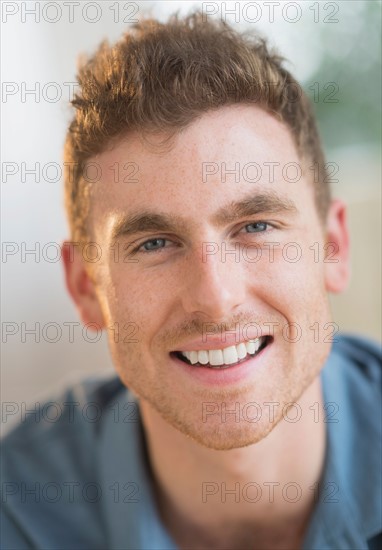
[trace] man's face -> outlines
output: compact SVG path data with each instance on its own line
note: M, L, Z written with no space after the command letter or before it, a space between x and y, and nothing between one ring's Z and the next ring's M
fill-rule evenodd
M224 449L244 446L261 440L281 420L284 404L297 400L319 372L330 350L329 313L325 267L321 259L326 238L316 210L312 185L308 179L314 172L305 169L299 178L296 166L302 165L288 129L265 111L253 106L235 105L205 114L176 137L173 148L166 151L151 146L135 133L94 159L102 168L102 180L93 186L91 201L92 238L102 248L102 260L94 266L97 293L109 339L113 359L122 381L173 426L209 448ZM263 349L226 368L192 365L182 360L179 352L204 351L188 357L214 362L233 361L249 349L239 345L258 338ZM238 345L228 353L219 350ZM155 144L159 139L152 136L150 143Z

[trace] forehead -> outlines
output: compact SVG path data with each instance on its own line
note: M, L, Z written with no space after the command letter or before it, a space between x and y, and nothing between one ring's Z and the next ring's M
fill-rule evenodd
M129 134L116 145L112 150L100 155L100 160L118 159L130 154L143 161L153 161L162 168L174 162L178 167L188 159L182 155L191 155L199 161L217 160L222 162L236 159L241 160L246 157L253 161L275 160L274 156L281 157L287 157L291 160L297 156L290 130L279 119L255 105L240 104L227 106L202 114L188 126L176 135L172 146L161 145L167 134L149 134L145 137L135 132Z
M301 191L307 192L301 164L289 129L273 116L255 105L233 105L203 114L186 128L180 131L168 147L163 147L164 134L156 135L150 134L144 138L135 132L120 140L113 148L97 156L94 160L100 168L102 176L97 185L92 186L91 217L99 223L107 217L136 212L140 209L147 209L184 214L185 218L193 212L212 212L224 204L246 195L251 191L276 193L282 198L302 198ZM301 176L295 183L290 182L297 177L297 166L301 166Z

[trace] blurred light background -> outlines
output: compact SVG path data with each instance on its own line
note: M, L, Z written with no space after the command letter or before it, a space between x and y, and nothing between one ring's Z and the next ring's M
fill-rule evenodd
M211 2L208 9L217 11L216 17L222 17L226 8L226 20L240 30L261 31L289 62L287 66L301 82L314 103L328 161L337 163L339 169L333 191L348 202L352 243L352 283L345 293L332 299L334 319L342 331L354 331L377 339L381 338L380 282L381 278L381 186L381 54L380 49L381 1L310 2L274 2L274 21L269 8L260 1L243 15L243 2L239 2L238 17L227 12L235 8L235 2ZM61 163L65 131L72 114L68 104L70 84L76 82L76 66L79 53L91 53L102 39L116 40L127 27L123 19L132 13L132 3L138 7L137 19L148 13L163 21L176 10L185 15L202 2L134 2L62 2L62 15L54 22L58 12L54 2L28 2L2 2L2 163L15 163L18 173L12 176L2 173L2 241L33 249L37 243L60 243L67 235L61 181L35 181L34 175L22 174L21 165L29 169L36 164ZM65 287L61 262L36 261L33 255L26 255L23 262L20 253L2 259L2 323L16 323L18 333L12 336L3 334L1 378L2 401L32 404L58 391L69 383L87 374L113 371L105 337L95 343L82 338L81 326L74 326L75 341L70 343L68 329L55 344L42 337L38 343L34 334L25 334L25 342L21 342L21 324L31 330L40 322L40 333L45 323L80 323ZM42 96L39 101L31 93L22 98L21 89L33 89L39 82ZM48 83L59 83L63 96L56 98L54 86L43 88ZM69 8L64 4L77 4L72 23L69 18ZM90 22L98 14L96 4L103 14L98 21ZM40 12L40 21L26 11ZM47 179L54 180L53 168ZM53 329L47 339L55 339ZM86 4L86 18L81 12Z

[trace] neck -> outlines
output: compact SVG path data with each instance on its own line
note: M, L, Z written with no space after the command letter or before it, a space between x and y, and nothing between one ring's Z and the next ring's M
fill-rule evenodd
M239 531L248 526L257 533L274 531L276 525L284 535L293 524L293 535L301 537L314 507L314 484L320 480L325 456L325 425L323 421L323 398L319 375L307 389L298 401L301 408L301 418L295 423L282 419L265 438L255 444L240 448L223 451L207 448L192 440L166 422L145 400L141 400L140 406L155 483L155 492L163 522L178 542L185 532L223 532L225 528Z

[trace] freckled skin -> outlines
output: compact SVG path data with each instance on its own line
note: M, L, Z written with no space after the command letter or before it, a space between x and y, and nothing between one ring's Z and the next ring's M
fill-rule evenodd
M277 167L275 182L270 182L264 162L279 162L281 167L290 162L301 163L288 128L256 106L236 105L205 114L176 137L172 150L161 151L149 146L136 134L132 134L109 150L94 158L102 168L103 180L93 187L91 217L92 237L103 249L102 261L95 266L96 290L106 328L133 322L138 328L136 343L123 342L132 332L121 329L119 341L109 329L109 344L115 366L123 382L140 397L143 413L148 424L158 414L173 427L209 449L235 449L261 441L281 421L283 404L298 400L320 371L330 350L330 343L316 342L309 327L318 322L321 328L331 319L327 295L329 276L322 261L315 263L309 246L318 242L321 251L325 242L325 233L318 217L308 169L298 182L285 181ZM242 325L252 321L264 328L264 323L276 323L273 342L263 369L254 369L246 381L227 388L207 388L169 365L169 351L179 349L179 343L200 336L196 328L208 322ZM117 262L110 252L112 224L119 216L140 209L148 209L183 216L187 232L175 235L164 235L170 242L159 252L134 255L138 262L123 261L123 254ZM270 190L293 201L299 211L291 218L282 213L242 219L225 227L216 228L210 220L214 212L231 201L244 197L251 190L255 193ZM219 415L202 422L202 403L207 402L226 403L227 409L234 410L235 404L279 402L273 422L264 414L259 422L236 421L233 414L223 424ZM254 183L228 174L224 183L220 171L203 182L202 166L207 163L225 164L231 170L238 161L241 167L253 161L263 167L263 177ZM262 256L258 262L246 261L244 257L237 262L233 254L216 254L203 261L202 243L211 242L220 245L224 241L229 251L238 243L261 246ZM135 162L139 165L138 182L114 182L109 167L115 163ZM294 263L286 260L282 253L284 245L291 242L298 243L302 252L301 260ZM287 323L297 323L302 333L301 339L294 343L288 342L282 332ZM264 233L247 233L244 226L259 220L275 224ZM133 237L137 244L163 235L156 233ZM277 242L272 263L264 242ZM155 144L158 138L151 135L150 141ZM120 250L128 243L121 240Z

